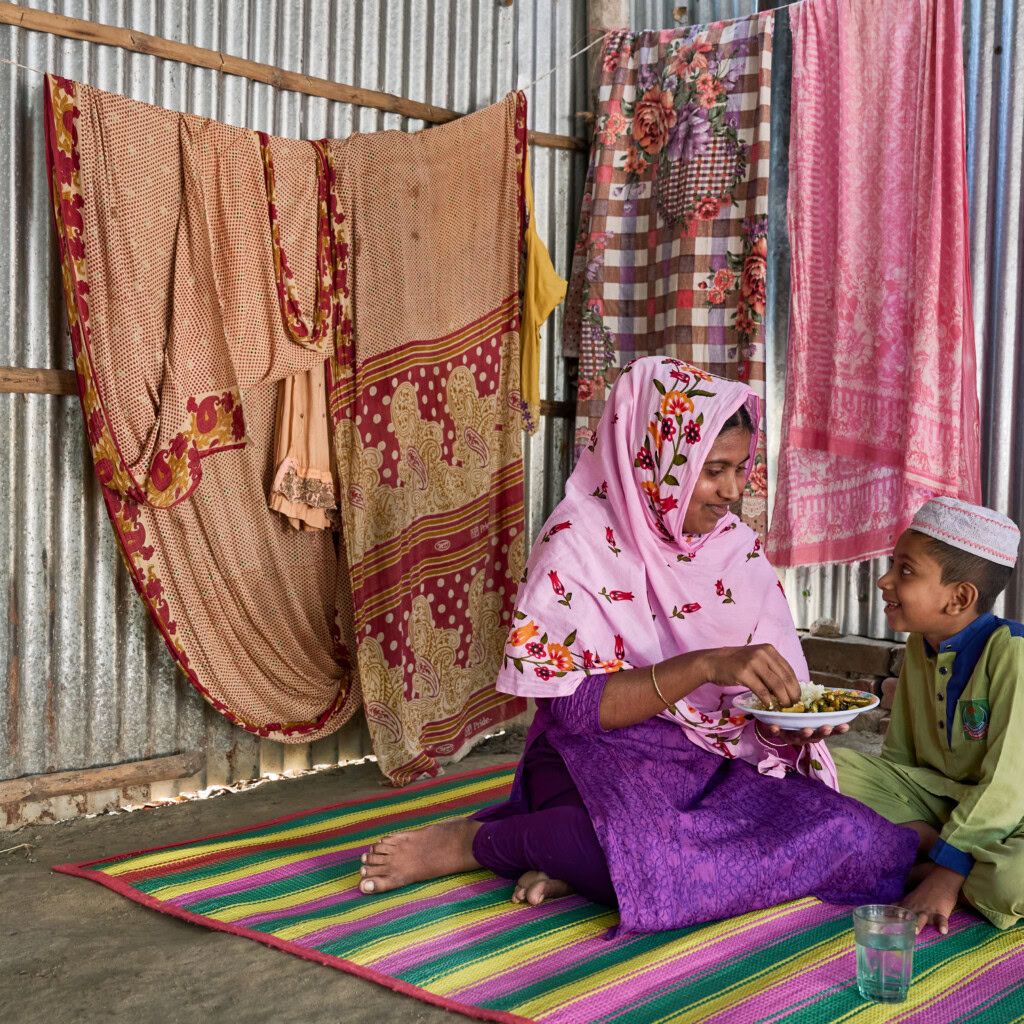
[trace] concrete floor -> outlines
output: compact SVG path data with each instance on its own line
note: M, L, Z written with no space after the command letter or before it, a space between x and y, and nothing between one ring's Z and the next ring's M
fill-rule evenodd
M462 1018L342 972L317 965L240 937L210 931L146 909L94 883L49 871L53 864L85 861L242 827L312 807L381 793L381 775L372 763L277 782L211 799L25 829L0 835L0 849L31 842L33 849L0 855L0 1019L7 1024L94 1024L124 1021L140 1024L260 1022L440 1024ZM515 759L522 744L518 738L501 738L471 753L454 771L494 766ZM851 733L838 742L874 752L881 742L874 733Z

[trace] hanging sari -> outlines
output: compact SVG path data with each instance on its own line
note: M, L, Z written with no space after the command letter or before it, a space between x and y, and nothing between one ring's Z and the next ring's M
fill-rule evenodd
M330 531L298 532L266 504L276 466L273 456L275 405L280 380L323 368L336 323L331 233L327 229L327 152L322 146L264 136L120 97L49 75L45 86L47 157L78 387L97 476L130 578L175 659L190 681L215 708L243 729L283 742L305 742L335 732L359 707L360 695L347 654L353 643L351 599L339 596L337 559Z
M495 106L414 135L398 132L358 135L328 145L337 174L332 200L351 233L351 255L340 268L351 296L351 323L344 324L332 362L329 398L341 492L342 529L356 611L356 653L369 729L382 770L399 783L438 773L441 761L459 757L485 731L525 710L525 701L496 691L494 685L525 554L519 358L519 268L524 226L525 99L517 93Z
M924 0L903 4L872 0L808 0L792 7L793 73L788 222L792 254L792 289L784 417L769 552L778 565L857 561L887 554L918 508L932 495L949 495L980 503L980 431L969 273L963 108L964 94L960 0ZM880 42L894 58L878 60Z

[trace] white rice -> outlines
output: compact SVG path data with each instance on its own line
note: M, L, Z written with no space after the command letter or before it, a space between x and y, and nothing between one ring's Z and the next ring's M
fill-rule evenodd
M825 691L825 687L819 684L815 684L810 682L799 682L800 692L800 696L799 700L805 707L815 700L819 699L824 696Z

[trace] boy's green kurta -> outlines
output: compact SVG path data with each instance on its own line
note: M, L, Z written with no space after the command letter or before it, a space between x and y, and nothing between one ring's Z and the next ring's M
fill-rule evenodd
M911 634L880 759L845 749L835 751L841 792L862 801L893 822L924 821L940 830L940 838L929 855L934 861L968 876L963 893L999 927L1010 927L1024 914L1024 625L985 614L933 652L920 634Z

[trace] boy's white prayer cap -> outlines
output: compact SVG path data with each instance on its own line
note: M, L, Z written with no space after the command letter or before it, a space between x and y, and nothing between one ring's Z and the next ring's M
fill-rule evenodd
M987 560L1012 567L1016 564L1020 540L1020 530L1008 516L994 510L945 496L930 499L917 512L911 524L910 529L934 538L956 548L964 550Z

